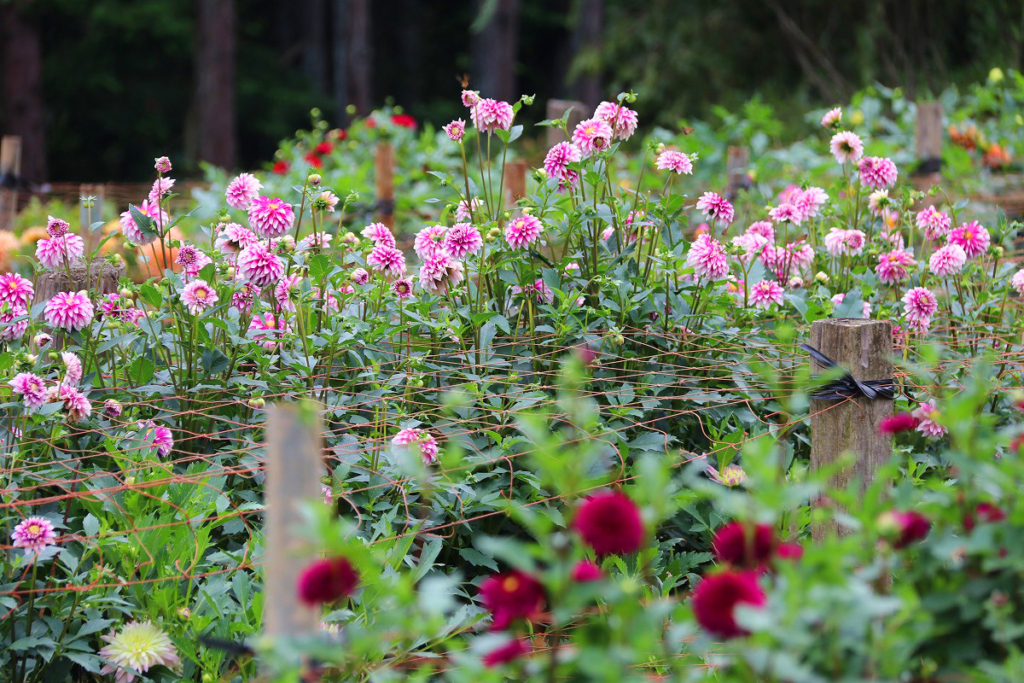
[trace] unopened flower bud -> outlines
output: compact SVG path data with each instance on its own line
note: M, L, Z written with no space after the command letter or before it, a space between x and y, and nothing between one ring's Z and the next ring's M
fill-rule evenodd
M317 173L313 173L308 176L308 182L312 185L316 186L320 184L322 180L321 176Z
M823 271L819 271L815 276L815 280L820 283L824 284L829 282L829 276Z

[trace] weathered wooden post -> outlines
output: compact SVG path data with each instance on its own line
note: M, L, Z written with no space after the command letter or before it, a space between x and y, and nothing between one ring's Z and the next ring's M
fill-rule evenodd
M859 480L862 490L871 483L879 466L892 457L892 437L879 431L881 421L894 413L894 400L879 397L874 399L859 395L852 398L837 400L811 400L811 468L818 469L830 465L848 451L856 457L854 463L835 474L830 481L832 488L844 488L852 481ZM890 379L893 375L892 326L890 321L858 319L828 319L813 322L811 330L811 345L861 381ZM837 527L830 525L815 527L812 531L815 539L819 539Z
M546 113L546 118L552 120L562 118L571 107L567 126L570 135L577 125L587 117L587 107L583 102L568 100L551 99L547 102ZM558 143L567 139L561 128L547 127L546 141L549 148Z
M728 188L727 193L731 199L735 199L741 189L749 188L752 183L748 173L750 153L749 148L744 146L728 146L727 151L727 168Z
M940 181L942 150L944 136L943 119L943 107L938 101L918 103L915 135L916 153L918 164L914 174L914 188L925 191Z
M376 220L384 224L391 230L394 226L394 168L393 149L390 143L382 142L377 144L375 159L376 181Z
M289 404L274 404L267 408L267 427L265 497L265 531L264 578L265 582L264 627L266 635L289 637L313 634L317 630L319 612L306 606L298 599L297 582L302 570L312 558L311 549L296 530L306 523L300 507L320 497L320 478L323 472L321 435L323 429L314 408Z
M518 201L526 196L526 177L527 165L525 161L519 160L506 163L505 169L505 189L506 195L505 204L506 208L513 207Z
M17 209L17 185L20 180L21 166L21 136L4 135L0 141L0 230L12 230Z
M34 304L48 301L56 294L62 292L76 292L82 290L94 290L101 296L118 291L120 279L126 274L126 264L122 259L115 265L97 257L88 267L83 263L70 266L70 274L64 269L45 271L35 281ZM52 347L56 350L64 347L65 339L64 334L54 333Z

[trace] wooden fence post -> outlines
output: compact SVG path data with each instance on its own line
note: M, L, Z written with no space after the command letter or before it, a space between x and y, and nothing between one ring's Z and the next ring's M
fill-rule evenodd
M17 186L20 181L21 165L21 146L22 140L20 136L4 135L0 141L0 230L12 230L17 209Z
M116 265L107 262L103 259L97 258L90 265L88 271L84 262L70 267L70 281L68 272L64 269L50 270L46 271L36 278L35 283L34 304L45 302L58 293L93 289L101 296L118 291L120 279L126 274L126 263L122 260ZM65 339L63 334L53 333L52 349L57 350L64 347Z
M91 197L93 202L91 208L86 206L85 202L81 202L80 209L80 223L82 227L82 236L86 243L88 252L93 249L102 237L101 233L94 233L91 229L91 224L102 220L105 195L105 184L80 184L79 193L80 200Z
M943 119L943 108L940 102L918 102L915 135L917 166L914 175L914 188L924 191L940 181L942 150L944 136Z
M727 151L727 164L728 194L733 201L740 190L749 188L752 183L748 171L750 155L750 149L744 146L728 146Z
M506 208L512 208L518 201L526 196L526 177L527 165L525 161L519 160L506 163L505 169L505 187L506 197L505 204Z
M881 421L894 413L893 399L859 397L845 400L811 400L811 469L819 469L833 463L848 451L856 457L853 465L835 474L830 481L831 487L844 488L853 480L859 479L862 489L871 483L879 466L892 457L892 437L879 431ZM845 369L859 381L885 379L893 377L892 325L890 321L858 319L828 319L813 322L811 330L811 345ZM819 539L837 527L833 525L812 528L814 538Z
M323 473L322 454L322 424L314 409L292 404L274 404L267 408L266 445L264 583L264 631L268 636L291 637L315 634L318 627L319 611L306 606L297 597L297 582L302 570L312 558L310 548L295 530L307 522L301 512L301 505L320 498L320 479Z
M572 108L567 125L570 135L577 125L586 118L587 106L582 102L577 101L552 99L547 102L546 113L546 118L552 120L562 118L570 107ZM548 148L567 139L564 133L559 128L547 127L546 141Z
M393 149L390 143L382 142L377 144L375 159L376 181L376 220L384 224L391 230L394 226L394 168Z

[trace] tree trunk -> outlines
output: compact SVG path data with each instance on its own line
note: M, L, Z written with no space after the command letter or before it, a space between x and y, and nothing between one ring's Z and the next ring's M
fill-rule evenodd
M198 0L196 68L196 105L198 116L196 160L209 162L217 166L230 169L235 165L236 155L235 84L235 0Z
M471 87L481 91L482 96L507 101L517 100L515 69L518 50L518 36L520 5L520 0L497 0L493 12L481 29L473 36L472 47L474 70L472 77Z
M21 163L21 180L37 183L45 181L47 174L42 75L42 53L38 19L27 11L32 4L25 0L16 0L12 2L0 2L0 46L4 76L2 92L5 116L3 133L22 137Z
M355 106L360 115L367 115L373 107L372 83L372 32L370 0L349 0L348 5L348 70L349 102Z
M572 42L574 47L573 54L578 54L584 50L596 52L600 50L601 37L603 28L604 0L580 0L578 3L576 23L573 32ZM575 99L583 102L593 108L603 99L602 85L599 70L588 68L587 72L577 77L572 84L572 92Z
M328 33L327 0L308 0L303 16L304 20L302 27L304 33L302 63L304 72L314 86L318 94L329 93L328 68Z

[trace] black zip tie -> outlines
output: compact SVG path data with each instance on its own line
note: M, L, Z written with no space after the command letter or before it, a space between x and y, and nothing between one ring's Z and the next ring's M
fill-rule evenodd
M825 385L815 392L811 394L811 398L817 400L842 400L859 396L864 396L870 399L878 399L891 400L895 398L894 390L895 382L893 378L874 380L858 381L847 369L843 376ZM801 348L809 353L819 367L828 370L839 365L816 349L807 344L800 344Z

